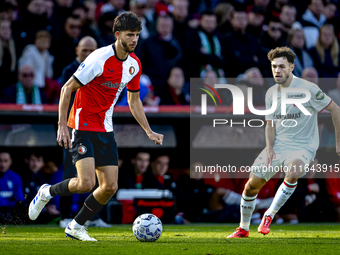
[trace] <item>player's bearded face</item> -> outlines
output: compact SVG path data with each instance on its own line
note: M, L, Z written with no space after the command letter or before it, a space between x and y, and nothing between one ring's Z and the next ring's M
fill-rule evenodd
M274 79L277 84L283 84L288 80L290 72L291 72L291 64L289 64L287 60L282 58L277 58L279 59L274 59L272 63L272 70Z
M130 53L131 53L134 51L138 41L139 33L140 32L134 32L126 31L120 39L121 41L122 46L125 52Z

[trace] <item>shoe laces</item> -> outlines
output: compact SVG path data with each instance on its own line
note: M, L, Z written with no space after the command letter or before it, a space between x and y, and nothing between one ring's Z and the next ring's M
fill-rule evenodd
M269 225L271 221L271 217L270 216L266 216L268 217L265 217L264 224L265 227L269 227L267 226Z

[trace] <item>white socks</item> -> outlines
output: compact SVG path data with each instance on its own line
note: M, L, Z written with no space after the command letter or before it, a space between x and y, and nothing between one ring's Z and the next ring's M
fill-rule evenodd
M49 187L44 187L42 190L43 193L46 199L50 199L53 198L50 193L50 187L52 186L47 186Z
M280 186L276 193L273 201L271 205L265 213L264 215L270 215L272 219L273 219L275 215L279 210L285 203L293 193L295 191L297 184L297 182L292 184L287 182L285 179L282 184Z
M73 219L70 223L70 228L72 229L77 228L81 228L84 226L79 224L74 220L76 219Z
M245 230L248 231L249 231L249 226L251 221L251 217L256 205L256 199L257 195L253 197L250 197L246 196L243 192L240 206L241 216L240 227Z

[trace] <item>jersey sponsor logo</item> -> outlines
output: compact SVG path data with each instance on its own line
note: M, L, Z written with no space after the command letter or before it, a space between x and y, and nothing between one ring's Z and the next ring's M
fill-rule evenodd
M108 71L112 73L114 70L114 69L113 67L111 71L108 67Z
M84 63L81 63L78 69L78 71L80 71L84 69L85 65Z
M274 115L275 119L294 119L301 118L301 111L300 113L296 113L284 115Z
M109 81L107 82L106 82L100 85L105 86L109 88L119 88L121 86L125 87L127 83L113 83Z
M80 155L82 155L86 153L87 152L87 148L83 145L82 145L80 146L79 146L77 150Z
M324 93L320 90L319 90L316 95L316 99L319 100L323 100L325 97Z
M134 66L131 66L129 70L130 75L133 75L135 71L135 70Z
M7 180L7 185L9 189L12 189L13 187L13 182L11 180Z
M302 98L306 95L302 94L294 94L292 95L288 95L288 98Z

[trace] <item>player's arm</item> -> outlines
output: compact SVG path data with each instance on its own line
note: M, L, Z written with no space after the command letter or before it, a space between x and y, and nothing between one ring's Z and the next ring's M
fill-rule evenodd
M265 131L266 147L267 156L266 161L266 166L267 166L271 165L273 160L276 156L276 155L273 149L275 138L275 125L274 120L268 120L267 123Z
M62 88L60 96L59 109L59 117L58 124L57 141L59 145L59 146L63 146L63 143L66 150L69 144L70 149L72 146L67 126L67 113L69 105L72 92L76 90L82 86L72 77L71 77Z
M330 112L331 112L332 116L333 124L335 129L336 141L336 152L340 157L340 109L338 105L333 101L332 101L330 105L326 108L324 108Z
M134 117L140 125L144 130L150 139L156 143L162 145L163 139L163 135L161 134L156 133L152 131L146 118L142 103L139 96L139 91L134 92L128 91L128 101L131 112Z

